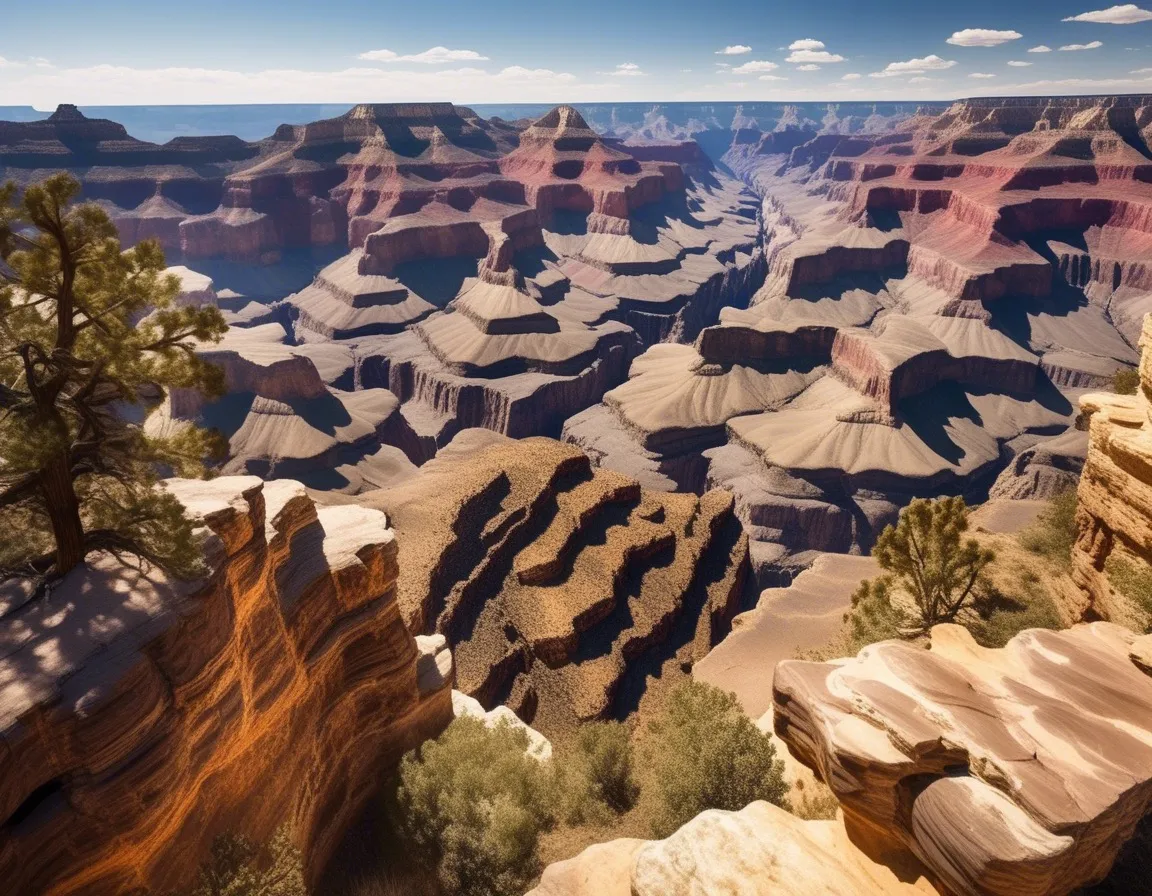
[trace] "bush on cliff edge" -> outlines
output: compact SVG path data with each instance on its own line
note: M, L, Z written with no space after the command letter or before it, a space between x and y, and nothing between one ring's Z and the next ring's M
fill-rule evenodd
M769 735L761 732L742 710L734 695L710 685L689 680L674 687L660 716L650 724L645 741L645 758L651 783L647 788L652 802L651 823L654 836L666 837L706 809L738 810L759 799L787 808L787 785L783 777L783 763L777 759Z
M528 735L504 722L490 729L479 719L463 717L455 719L438 739L425 743L402 759L397 800L397 825L418 862L436 874L445 892L458 896L505 896L523 893L540 871L538 848L540 834L554 824L558 793L550 766L526 755Z

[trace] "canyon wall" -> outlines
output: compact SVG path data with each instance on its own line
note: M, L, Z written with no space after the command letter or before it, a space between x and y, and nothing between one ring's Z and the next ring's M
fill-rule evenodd
M215 835L230 831L264 843L280 824L289 824L313 880L339 839L402 753L441 730L451 719L451 657L440 639L413 639L404 624L396 597L397 545L382 513L357 506L317 508L298 482L228 476L207 482L172 480L165 485L207 530L208 576L190 585L170 581L157 572L98 556L72 572L45 597L32 597L19 581L0 586L0 878L7 893L102 896L189 886Z
M1081 398L1081 408L1089 427L1089 448L1078 490L1078 537L1073 550L1073 578L1085 593L1088 616L1123 622L1141 630L1152 623L1152 314L1144 319L1139 384L1135 395L1093 394Z
M826 662L785 661L776 666L771 720L792 762L800 761L833 791L841 810L833 821L804 820L761 801L736 812L705 811L663 841L622 839L592 846L573 858L548 866L532 896L695 896L702 893L868 896L1061 896L1072 893L1138 893L1147 877L1146 856L1138 850L1152 810L1152 639L1106 622L1059 631L1027 630L999 649L981 649L959 625L935 626L928 650L898 640L869 645L857 657Z

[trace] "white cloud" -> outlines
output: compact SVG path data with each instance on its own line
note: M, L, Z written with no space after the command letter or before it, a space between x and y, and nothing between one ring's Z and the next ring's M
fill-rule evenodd
M415 63L437 65L468 61L488 61L489 57L484 56L473 50L455 50L440 46L435 46L421 53L408 55L400 55L391 50L386 49L374 50L359 54L358 58L366 61L392 63Z
M731 72L740 74L749 73L770 72L779 68L778 64L770 61L758 60L760 61L750 61L731 69Z
M757 80L764 81L787 81L789 78L775 75L761 75Z
M1032 53L1047 53L1052 51L1051 48L1045 45L1039 45L1030 49L1026 51Z
M955 60L946 60L934 54L921 58L915 58L902 62L895 62L888 64L882 72L872 73L870 77L893 77L910 74L917 75L929 71L937 71L947 69L956 65Z
M680 70L681 73L691 73L693 69L687 68L685 68Z
M788 47L789 50L821 50L825 49L825 44L821 41L813 39L799 39L791 43Z
M1014 40L1020 39L1023 35L1015 30L970 29L956 31L946 42L953 45L965 47L987 47L996 46Z
M0 95L47 110L64 101L83 105L147 105L265 103L357 103L368 97L377 102L416 102L446 97L457 103L565 102L599 100L642 100L638 78L636 92L629 93L624 79L607 78L600 81L584 81L571 73L512 65L493 73L474 67L448 68L411 67L403 69L367 66L331 71L283 69L242 72L224 69L176 67L147 69L103 64L81 68L38 69L29 67L0 70Z
M857 80L861 79L862 75L858 73L849 73L842 76L841 80L846 80L844 81L853 80Z
M716 52L717 55L743 55L751 52L752 48L750 46L737 44L739 45L730 45L721 50Z
M1105 92L1146 92L1152 84L1152 76L1134 78L1075 78L1055 80L1041 80L1020 84L1004 84L997 87L996 92L1000 94L1017 95L1029 92L1039 94L1051 93L1090 94Z
M1152 11L1142 9L1134 4L1115 5L1105 10L1090 11L1062 19L1065 22L1084 22L1121 25L1132 24L1152 20Z
M19 67L23 64L10 60L9 60L4 57L0 56L0 68Z
M1143 68L1131 71L1131 74L1152 74L1152 67L1148 68Z
M908 84L914 84L930 82L937 79L930 78L926 76L918 76L909 79Z
M598 72L598 74L603 74L618 77L642 77L646 75L636 63L625 62L617 65L615 70L607 72Z
M1096 40L1086 44L1074 44L1064 45L1058 48L1061 51L1079 51L1095 49L1103 46L1102 41Z
M1007 62L1007 65L1011 67L1027 67L1032 65L1033 63L1025 61L1012 60Z
M793 51L786 59L787 62L794 63L836 63L845 61L845 57L822 50L801 49Z
M820 70L821 66L814 64L809 64L801 65L797 67L797 71L816 71Z
M968 77L974 79L991 79L996 77L996 74L987 73L975 72L969 74Z

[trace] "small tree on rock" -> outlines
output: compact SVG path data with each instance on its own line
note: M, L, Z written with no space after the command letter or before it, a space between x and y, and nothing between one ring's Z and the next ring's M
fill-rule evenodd
M166 274L163 250L152 240L123 252L113 223L98 206L75 203L81 186L68 174L57 174L19 194L13 183L0 187L0 523L5 533L0 550L0 575L24 574L48 578L64 575L95 549L137 555L181 576L195 572L200 556L191 528L177 499L154 488L160 464L183 475L201 474L205 457L219 446L214 437L189 425L169 438L150 438L124 414L149 388L196 388L215 393L222 385L221 373L194 354L196 342L218 340L228 327L215 307L174 307L180 281Z
M981 573L995 558L994 552L981 547L974 538L962 539L968 527L968 508L961 497L933 499L915 499L900 515L897 525L886 527L879 537L872 553L887 574L874 581L864 582L853 596L853 610L849 618L854 629L894 632L900 623L914 633L926 631L936 624L955 622L963 610L975 604ZM892 598L894 588L906 595L913 611L909 614L897 607Z

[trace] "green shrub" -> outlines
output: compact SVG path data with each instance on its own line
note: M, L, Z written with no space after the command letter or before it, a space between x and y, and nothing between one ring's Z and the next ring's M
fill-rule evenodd
M1054 601L1039 578L1028 569L1014 577L1013 593L1009 595L990 587L983 590L976 604L974 617L966 619L964 623L977 643L986 648L1003 647L1013 636L1026 629L1044 629L1057 630L1064 627Z
M1144 617L1144 626L1146 630L1152 630L1152 570L1144 563L1113 553L1106 562L1105 571L1114 590L1133 602Z
M401 762L397 825L418 862L436 873L444 890L454 896L509 896L523 893L540 870L538 851L540 833L553 825L557 795L550 767L526 755L528 735L504 722L490 729L481 720L465 717L455 719L440 737L407 754Z
M816 778L808 784L803 778L795 783L795 791L791 799L793 815L808 820L830 820L836 817L839 807L839 802L831 789Z
M209 858L202 864L196 886L188 892L188 896L307 896L300 853L292 844L288 829L281 827L263 851L242 837L231 834L221 835L214 841Z
M1140 383L1140 378L1138 370L1131 368L1120 368L1115 372L1113 380L1113 389L1116 394L1125 395L1135 395Z
M974 603L982 571L995 559L994 553L984 548L974 538L962 539L968 527L968 508L961 497L946 497L935 499L914 499L900 514L897 525L884 527L871 553L888 576L874 587L882 593L875 597L882 616L898 611L889 598L891 587L898 587L909 599L909 612L899 625L926 631L937 624L955 622L958 616Z
M905 629L910 623L909 616L892 602L893 577L881 576L873 580L862 581L851 597L851 610L844 617L848 630L848 642L849 652L844 656L855 656L864 646L881 641L902 637Z
M651 778L652 830L657 837L666 837L705 809L738 810L758 799L786 807L787 786L783 778L783 763L777 759L769 736L759 731L741 709L734 695L707 684L688 680L672 689L661 715L650 724L646 737L645 758Z
M1072 549L1078 534L1076 519L1077 505L1077 493L1075 489L1070 489L1055 496L1033 524L1022 531L1019 537L1021 545L1028 551L1043 556L1066 569L1070 566Z
M634 759L629 730L626 726L617 722L599 722L581 726L563 765L565 777L564 786L568 801L567 821L574 824L592 821L609 821L612 815L626 812L635 804L639 791L634 772Z

